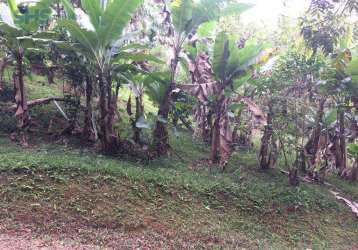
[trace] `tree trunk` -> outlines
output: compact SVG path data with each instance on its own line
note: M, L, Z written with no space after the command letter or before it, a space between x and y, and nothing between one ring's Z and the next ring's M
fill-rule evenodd
M18 119L18 128L20 129L22 145L28 146L28 142L26 132L29 127L30 123L30 117L28 111L24 82L23 75L23 52L24 51L20 50L16 58L16 66L14 74L13 72L14 91L15 95L16 111L15 115Z
M5 86L4 77L5 69L8 63L8 62L7 58L3 58L1 59L0 60L0 92L2 92L3 91Z
M54 84L55 72L56 71L55 67L48 67L47 70L47 75L48 83L50 84Z
M160 119L157 120L155 129L153 133L154 145L156 151L158 155L158 156L167 154L168 151L170 147L169 144L169 140L168 133L166 125L166 123L164 123L163 119L167 121L168 121L169 114L170 108L169 109L170 103L170 97L166 97L164 102L168 104L164 105L162 104L158 112L158 116L162 119L158 120Z
M194 108L195 110L194 119L198 125L198 129L196 130L196 134L200 136L206 144L211 144L212 135L213 131L213 111L207 106L199 104L199 105Z
M92 106L92 97L93 87L91 79L87 75L86 80L86 107L84 121L83 136L88 140L94 140L97 138L94 138L94 132L92 126L92 115L93 111Z
M349 180L353 181L357 181L358 177L358 161L356 158L355 162L354 162L350 173Z
M107 155L114 155L118 153L119 147L118 142L118 138L113 129L113 125L116 108L117 100L112 100L112 95L108 96L109 92L108 90L109 88L108 86L112 83L107 81L110 79L105 79L102 72L101 74L100 72L98 82L99 80L100 96L100 104L101 120L100 122L101 136L102 152Z
M299 186L298 170L297 168L291 168L289 172L289 182L291 186Z
M315 126L310 138L306 144L304 148L307 155L309 155L309 166L311 167L315 165L316 154L317 154L319 146L319 140L321 135L322 129L322 124L324 113L324 106L326 99L321 99L319 103L319 106L315 122Z
M352 117L350 127L351 134L349 138L348 137L348 142L353 144L358 137L358 122L356 119L356 118L358 114L358 97L351 97L351 100L353 104L354 110L355 111L351 111L352 113Z
M137 128L136 123L144 113L143 97L144 96L140 95L136 97L136 106L135 123L133 124L134 130L133 140L137 143L140 144L141 142L141 129L139 128Z
M259 155L260 165L261 169L269 169L270 167L270 159L269 146L272 139L273 131L273 106L271 102L269 104L269 111L267 117L267 124L265 127L263 136L261 140L261 147Z
M212 163L216 163L218 161L219 157L220 138L220 122L221 116L220 111L220 107L217 107L214 124L212 130L211 147L210 160Z
M166 91L163 102L161 103L159 108L158 115L161 119L158 119L153 133L153 142L156 152L158 156L167 154L170 147L169 142L169 138L167 128L167 124L160 120L164 120L168 121L171 103L172 92L176 86L175 77L179 60L180 49L176 47L174 50L174 57L171 62L171 81L170 85Z
M346 147L345 128L345 112L343 108L339 108L338 114L339 120L339 142L341 157L342 160L339 166L340 172L342 173L345 168L346 170L346 161L347 161L346 157L347 157L346 151Z

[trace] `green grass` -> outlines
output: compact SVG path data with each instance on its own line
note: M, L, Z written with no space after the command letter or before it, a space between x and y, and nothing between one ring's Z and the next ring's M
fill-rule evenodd
M258 169L255 152L236 152L230 161L226 173L220 173L217 167L208 165L209 147L183 131L179 131L179 136L171 135L170 141L172 148L170 155L145 163L121 158L110 158L99 155L93 148L79 147L79 142L66 146L59 143L47 143L35 134L31 136L34 142L32 148L24 149L9 141L6 136L0 138L0 216L7 230L19 231L24 225L31 227L38 236L63 234L71 237L75 235L83 242L89 241L100 246L109 246L112 239L118 243L118 234L126 236L139 235L162 240L164 245L152 242L152 248L183 248L200 249L204 248L223 249L353 249L358 247L358 221L347 208L335 200L325 186L303 183L297 188L289 186L287 178L277 169L264 172ZM36 77L27 83L29 99L62 95L59 86L43 84L47 80L41 77ZM52 106L48 105L31 111L34 119L46 125L57 112ZM349 183L333 177L328 180L337 186L349 197L358 199L358 190L357 183ZM12 132L15 123L11 117L7 120L3 115L0 124L0 129L3 133ZM129 94L128 89L122 87L120 105L124 106ZM156 112L156 107L145 97L146 112ZM130 137L128 118L124 114L122 131L127 131Z
M178 138L171 138L175 154L157 160L146 164L124 160L107 158L84 149L54 145L43 144L31 149L24 150L4 139L0 139L0 170L10 176L18 176L29 172L31 178L24 176L12 184L17 187L15 192L11 194L13 201L20 199L25 193L25 197L31 196L32 204L48 204L43 201L54 195L52 189L43 191L44 187L57 189L53 182L61 180L67 186L74 182L84 191L88 182L92 185L101 185L109 180L115 187L125 190L124 203L121 211L129 209L134 211L121 221L125 228L132 227L133 218L145 221L154 214L159 222L175 232L184 235L190 234L199 239L197 245L206 246L201 237L215 236L220 239L219 244L230 248L237 244L242 247L253 246L264 249L279 249L312 247L316 249L345 249L349 246L357 246L358 224L347 209L335 201L332 195L322 186L302 184L299 188L293 188L288 185L287 178L278 171L261 172L257 170L255 156L251 153L235 154L226 173L222 174L215 169L209 172L206 159L208 152L207 148L184 133ZM71 210L71 214L82 214L93 219L88 213L91 204L79 201L67 206L76 206ZM51 175L51 181L37 184L30 180ZM109 204L111 210L100 216L112 216L117 205ZM105 220L96 218L97 223L110 223ZM174 221L172 225L166 223L169 218ZM240 239L241 242L227 240L231 237L233 239ZM146 211L136 211L139 205ZM97 194L94 199L98 199L102 194ZM39 189L39 194L31 191ZM149 226L145 230L155 230ZM180 240L179 245L184 243ZM29 195L27 189L31 190Z

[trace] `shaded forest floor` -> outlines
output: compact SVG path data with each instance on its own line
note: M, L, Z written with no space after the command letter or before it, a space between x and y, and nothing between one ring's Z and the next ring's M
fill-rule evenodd
M64 138L51 138L45 135L51 118L63 119L53 105L31 109L31 116L39 123L30 141L31 147L25 150L9 140L10 134L17 126L12 113L0 113L0 249L184 249L358 249L358 219L342 204L337 201L325 186L303 183L297 188L289 187L287 178L277 169L264 172L258 170L255 153L240 151L233 156L225 173L219 173L216 168L208 169L208 147L195 140L183 130L178 137L171 135L172 154L149 163L137 162L124 159L107 158L97 154L95 149L84 147L81 142ZM32 81L26 81L30 100L42 97L63 95L58 85L48 85L38 76ZM343 191L346 198L358 199L358 183L349 183L332 177L328 180ZM123 120L124 126L119 128L124 136L130 131L129 121ZM0 106L11 100L12 93L8 92L8 98L0 95ZM155 112L155 107L146 99L146 109ZM124 97L130 95L128 91L122 91Z
M0 248L4 249L9 244L17 249L22 246L11 244L11 238L17 245L26 242L34 249L121 249L181 249L185 248L200 249L217 249L221 247L228 249L293 249L358 249L358 221L348 209L335 200L325 186L303 184L297 188L290 187L286 177L277 170L262 172L258 171L254 153L241 153L234 156L226 173L217 173L215 169L209 171L206 160L207 148L184 134L179 138L173 137L172 142L176 154L146 164L123 160L105 158L88 151L69 146L39 144L29 149L22 149L5 138L0 139ZM358 196L357 184L347 184L335 179L336 184L346 191L345 195L353 198Z

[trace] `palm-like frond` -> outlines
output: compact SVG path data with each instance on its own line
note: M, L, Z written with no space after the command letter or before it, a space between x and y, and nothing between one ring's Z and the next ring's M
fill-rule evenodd
M158 105L159 105L164 101L167 91L170 86L170 73L168 72L156 72L148 75L144 81L145 87L146 85L146 93L152 102L157 104Z

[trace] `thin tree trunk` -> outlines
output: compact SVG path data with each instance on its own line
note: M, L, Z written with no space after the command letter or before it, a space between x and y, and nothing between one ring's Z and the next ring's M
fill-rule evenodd
M83 134L86 139L90 140L94 140L93 136L94 132L92 128L92 115L93 111L92 106L92 97L93 87L91 79L88 75L86 78L86 108L85 112L84 123Z
M210 157L210 161L213 163L215 163L217 162L219 157L218 156L220 144L220 117L221 119L220 109L221 108L217 107L216 115L214 123L212 130L211 149Z
M109 155L113 155L117 153L119 148L118 147L118 138L113 129L113 125L116 108L116 103L118 102L112 100L112 95L108 96L109 92L109 88L110 82L107 81L110 79L104 79L103 73L99 74L100 99L100 104L101 120L100 124L101 132L101 137L102 149L103 153Z
M8 63L8 62L7 58L4 58L0 59L0 92L4 90L5 85L4 78L5 69Z
M357 181L358 177L358 159L355 159L355 160L352 167L349 178L349 180L353 181Z
M265 127L263 136L261 140L261 147L259 155L261 169L269 169L270 167L270 158L269 147L270 143L273 133L273 106L271 102L271 100L268 106L269 106L269 111L267 117L267 124Z
M144 113L143 97L144 96L140 95L136 97L136 106L135 123L133 124L134 130L134 135L133 140L137 143L141 143L141 129L139 128L137 128L136 123Z
M346 155L346 147L345 128L345 112L343 108L340 108L339 111L339 144L340 148L341 156L342 161L340 166L340 172L343 172L344 169L346 169L346 160L347 162Z
M20 131L22 138L22 144L27 147L28 143L26 132L30 124L30 116L29 116L27 103L24 83L23 74L23 51L20 50L17 56L16 61L16 68L14 73L13 74L14 88L16 108L16 113L15 115L18 119L18 127Z
M171 62L171 81L170 85L166 91L164 99L159 108L158 115L161 119L157 120L155 129L153 133L154 146L158 156L167 154L170 147L169 142L169 138L167 128L167 124L163 123L162 119L168 121L171 103L171 95L176 85L175 81L175 77L179 60L180 49L174 47L174 57Z
M25 89L23 75L23 58L21 54L20 56L18 56L16 64L16 68L13 77L14 81L15 95L15 101L17 105L16 116L18 116L20 120L19 121L19 126L20 128L24 128L28 126L29 124L29 119L27 103Z
M57 70L53 67L49 67L45 70L47 70L47 76L49 85L50 84L54 84L55 70Z
M305 147L305 152L310 156L309 163L310 166L314 166L315 164L316 155L318 151L319 144L319 140L321 135L322 127L321 123L322 124L324 113L324 106L326 99L322 98L319 103L319 106L315 122L315 126L310 138L306 144Z

